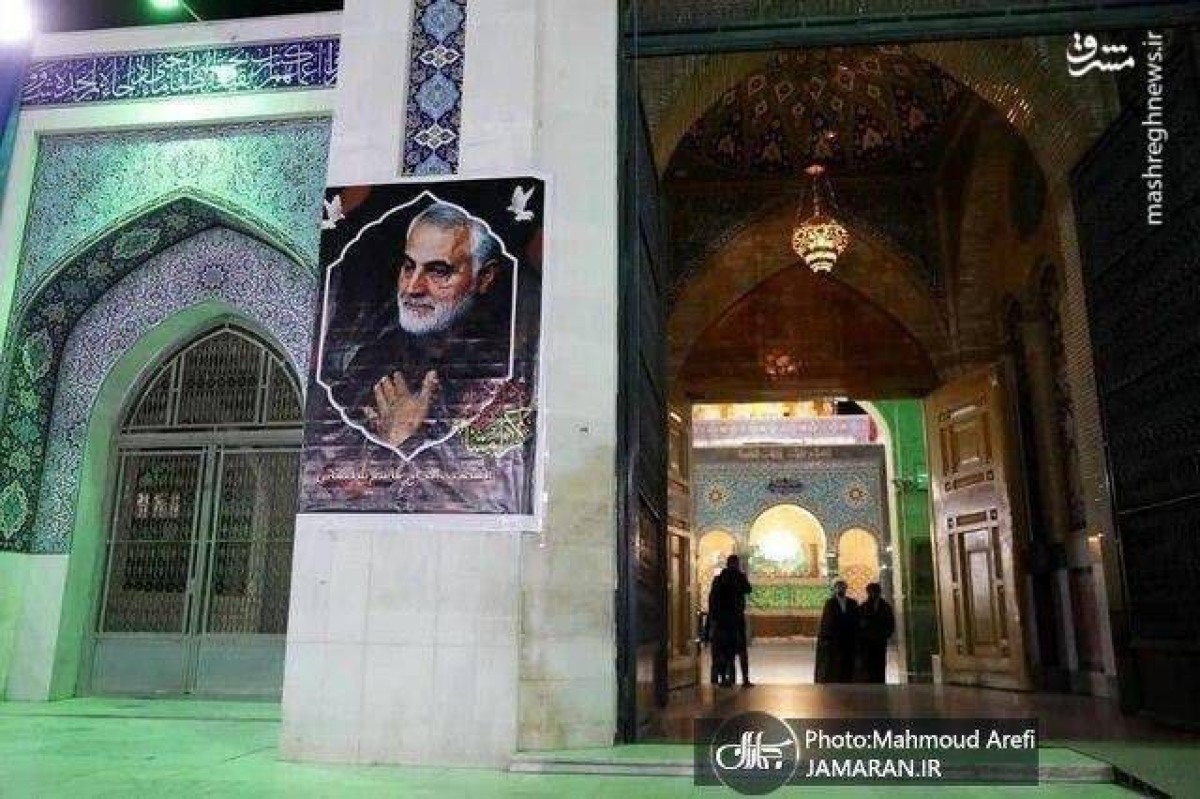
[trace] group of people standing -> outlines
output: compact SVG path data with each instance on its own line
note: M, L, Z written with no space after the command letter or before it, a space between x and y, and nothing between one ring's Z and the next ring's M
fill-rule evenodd
M861 604L847 595L848 585L843 579L834 583L834 594L825 602L819 626L814 679L815 683L856 682L885 683L887 644L895 629L894 615L890 604L882 598L882 589L879 583L872 582L866 586L867 599Z
M825 603L819 625L814 678L816 683L858 682L885 683L887 643L895 631L894 615L890 604L882 598L881 584L873 582L867 585L867 598L861 604L847 594L848 584L843 580L836 580L833 594ZM714 579L710 588L704 636L711 644L710 682L721 687L736 684L736 666L740 665L742 685L750 686L745 612L747 597L753 590L737 555L730 555L723 570Z

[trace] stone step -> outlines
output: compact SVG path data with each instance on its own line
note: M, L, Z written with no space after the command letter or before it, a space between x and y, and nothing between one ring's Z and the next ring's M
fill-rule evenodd
M609 751L592 749L584 752L529 752L516 754L509 765L509 772L531 774L579 774L651 777L693 777L693 769L690 748L676 747L680 751L663 755L661 745L642 751L635 745L614 747ZM1042 749L1038 772L1040 783L1113 783L1117 777L1112 766L1100 760L1066 749ZM965 772L955 775L963 779L980 778L982 774Z

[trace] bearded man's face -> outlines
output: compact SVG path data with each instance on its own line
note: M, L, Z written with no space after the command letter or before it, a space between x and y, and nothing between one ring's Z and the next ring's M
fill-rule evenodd
M443 332L457 323L472 307L478 294L486 291L491 281L490 268L481 269L479 276L474 273L470 231L467 227L443 228L422 222L410 231L406 244L404 258L399 271L397 293L400 326L408 333L421 334Z

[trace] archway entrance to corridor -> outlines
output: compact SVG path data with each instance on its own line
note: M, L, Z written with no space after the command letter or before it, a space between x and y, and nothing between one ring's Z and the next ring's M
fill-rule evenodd
M907 696L909 715L949 710L924 703L924 682L960 686L958 714L989 706L981 687L1004 688L1033 712L1053 692L1112 699L1119 691L1113 622L1126 600L1103 483L1103 456L1078 242L1092 231L1076 225L1071 172L1122 112L1115 80L1077 82L1051 64L1068 21L1049 8L1006 41L954 41L953 23L924 36L916 19L897 24L892 45L877 26L867 41L859 18L815 32L782 12L734 5L686 15L667 1L632 4L624 61L621 448L618 635L622 738L687 737L682 721L700 714L753 708L787 714L828 712L835 687L803 686L803 668L779 683L817 693L721 692L710 687L702 657L685 657L678 642L698 638L708 584L727 547L743 556L755 588L748 610L752 640L809 638L835 576L860 588L875 571L896 611L894 685L877 689ZM850 243L828 272L793 250L795 226L813 213L812 163L825 168L825 209L839 220ZM819 557L811 560L798 522L754 526L778 505L812 515L825 539ZM673 575L667 529L695 552L691 582ZM885 715L900 706L887 698L873 707Z

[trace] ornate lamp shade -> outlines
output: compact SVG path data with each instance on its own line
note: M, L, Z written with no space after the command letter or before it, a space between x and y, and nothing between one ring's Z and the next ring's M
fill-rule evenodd
M822 209L821 196L821 182L826 181L824 168L819 165L812 165L805 170L812 180L812 201L810 207L801 204L791 239L792 248L815 273L830 272L841 254L846 250L850 242L849 232L837 220ZM833 193L829 190L831 201Z

